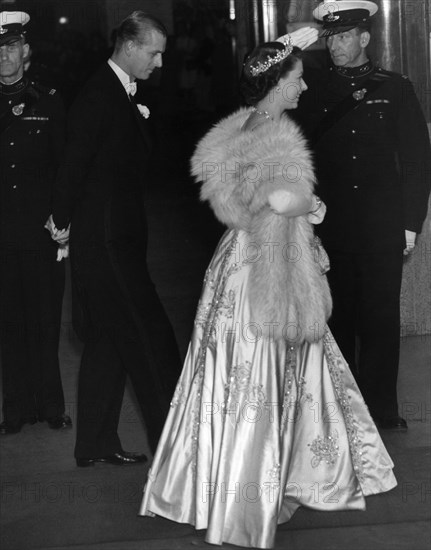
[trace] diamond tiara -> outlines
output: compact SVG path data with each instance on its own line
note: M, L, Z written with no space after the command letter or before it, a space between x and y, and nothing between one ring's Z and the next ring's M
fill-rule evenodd
M290 35L288 35L288 38L284 40L284 50L280 51L274 56L268 56L266 61L263 63L259 62L254 66L250 66L250 71L253 77L268 70L270 67L283 60L292 53L293 49L292 39Z

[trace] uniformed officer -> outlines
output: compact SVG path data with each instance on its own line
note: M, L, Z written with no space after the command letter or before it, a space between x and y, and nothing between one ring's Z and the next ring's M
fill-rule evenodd
M331 261L331 269L328 275L334 300L334 308L330 326L343 354L356 375L361 391L377 424L385 429L407 429L406 421L399 416L397 398L397 379L399 356L400 322L399 304L402 273L403 255L412 251L426 215L430 183L430 149L426 123L411 83L407 77L377 68L368 57L366 48L370 40L371 17L379 10L374 2L353 0L337 1L322 2L312 13L322 22L331 61L324 71L307 71L306 78L310 91L304 96L299 115L314 148L320 196L327 206L327 213L319 232Z
M30 19L27 13L3 11L0 15L0 296L0 337L3 389L3 421L0 425L0 434L18 433L24 424L45 420L52 429L71 427L71 420L65 413L65 405L59 368L58 351L65 272L64 262L57 262L58 247L52 240L44 224L51 211L51 190L64 140L65 118L62 103L53 89L47 89L24 77L23 63L29 47L25 37L24 27Z

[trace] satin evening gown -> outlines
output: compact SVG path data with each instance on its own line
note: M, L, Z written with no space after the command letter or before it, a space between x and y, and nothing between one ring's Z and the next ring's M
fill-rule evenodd
M140 511L141 515L159 515L177 522L193 524L197 529L207 529L205 541L219 545L224 542L247 547L268 548L273 547L277 524L288 521L300 505L323 511L365 509L365 496L390 490L396 485L392 461L385 448L352 375L329 330L319 342L294 346L261 338L258 326L249 322L248 281L250 270L246 234L240 230L228 230L220 241L206 274L195 320L195 325L184 366L173 397L169 414L150 470Z

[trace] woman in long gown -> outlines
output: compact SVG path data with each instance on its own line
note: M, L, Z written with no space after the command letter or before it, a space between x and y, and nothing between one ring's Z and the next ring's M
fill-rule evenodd
M246 101L254 107L241 109L214 126L198 145L192 160L192 173L202 183L201 198L209 201L214 213L229 228L220 241L206 273L187 356L148 478L140 511L141 515L158 515L206 530L206 541L215 544L230 543L247 547L272 548L278 523L286 522L300 505L323 511L365 509L365 496L387 491L396 485L390 459L350 371L326 324L331 308L330 293L322 267L324 257L313 239L312 224L321 221L326 208L313 193L314 179L311 157L301 132L283 111L295 108L300 95L306 88L302 75L301 51L288 44L266 43L254 50L244 65L241 86Z

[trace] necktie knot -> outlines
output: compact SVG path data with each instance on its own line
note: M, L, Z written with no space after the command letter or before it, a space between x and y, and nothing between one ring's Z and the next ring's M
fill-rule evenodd
M134 96L135 95L137 90L137 86L136 82L127 82L125 86L126 92L130 95Z

